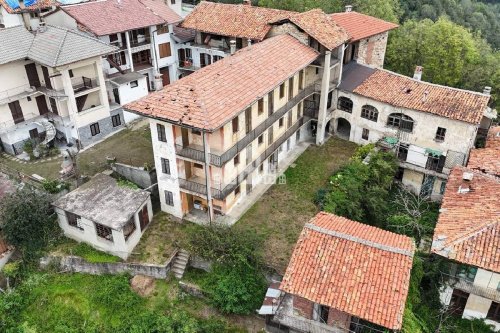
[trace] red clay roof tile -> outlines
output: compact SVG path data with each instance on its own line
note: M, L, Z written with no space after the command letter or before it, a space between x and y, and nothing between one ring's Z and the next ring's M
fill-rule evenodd
M385 21L380 19L353 11L353 12L334 13L330 15L334 22L341 27L344 28L351 37L351 43L361 39L366 38L397 28L399 26L394 23Z
M391 329L400 329L408 290L414 250L413 241L408 237L390 232L328 213L319 212L304 228L295 247L293 254L280 287L283 291L303 297L311 301L332 307L339 310Z

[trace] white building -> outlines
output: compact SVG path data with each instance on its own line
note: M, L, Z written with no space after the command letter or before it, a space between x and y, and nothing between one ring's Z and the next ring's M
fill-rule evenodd
M117 47L117 51L107 57L103 64L103 69L106 76L109 103L112 109L119 109L122 105L147 95L148 91L158 90L176 80L177 67L176 48L172 37L174 26L183 19L175 11L179 5L174 0L174 10L160 0L107 0L103 1L83 2L78 4L61 6L58 10L43 17L48 23L87 33L98 38L102 41ZM125 118L127 122L138 116L125 113Z
M10 28L0 29L0 81L2 85L0 89L0 142L6 152L16 155L22 151L25 141L29 139L48 144L55 140L73 145L78 142L83 146L99 141L109 134L122 127L124 122L121 110L110 112L102 66L102 56L115 52L117 47L108 45L94 38L66 29L52 26L40 27L35 33L30 33L22 25Z
M442 273L445 283L441 291L440 297L443 304L455 314L468 319L475 318L484 319L486 323L491 324L496 331L500 331L500 215L499 211L500 193L500 179L494 176L462 167L456 167L450 174L434 234L432 246L432 252L438 255L449 259L452 264L450 270Z
M152 219L153 214L150 193L140 189L134 189L118 184L114 178L103 174L98 174L85 184L55 201L53 205L58 217L58 221L66 236L80 242L84 242L100 250L126 259L140 240L141 236Z
M31 0L26 1L12 0L0 0L0 28L6 28L16 26L24 26L29 30L35 30L38 28L40 21L40 16L54 9L59 5L57 1L53 0L39 0L35 1Z

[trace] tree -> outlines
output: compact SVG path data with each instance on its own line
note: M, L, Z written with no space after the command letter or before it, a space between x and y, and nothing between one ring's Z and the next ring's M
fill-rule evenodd
M60 230L55 220L51 207L51 201L49 196L43 192L25 187L5 197L0 204L0 219L3 223L2 230L6 241L17 249L21 253L23 260L28 262L37 258L42 250L53 240L60 235Z

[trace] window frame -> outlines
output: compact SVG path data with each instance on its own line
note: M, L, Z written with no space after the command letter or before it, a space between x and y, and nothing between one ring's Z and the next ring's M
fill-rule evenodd
M81 218L79 215L66 211L65 210L65 214L67 222L68 225L74 228L76 228L80 230L84 230L84 229L81 224Z
M173 207L174 206L173 193L173 192L166 190L164 192L165 199L165 203L168 205Z
M337 101L337 109L338 109L345 112L352 113L353 109L353 101L349 98L345 96L340 96ZM350 107L349 105L350 103Z
M279 128L283 127L284 125L284 117L282 117L278 120L278 124Z
M113 129L115 127L121 126L121 118L119 114L115 114L117 115L112 115L111 117Z
M100 129L99 124L97 121L96 123L90 124L90 128L91 136L95 136L99 134L100 134Z
M413 132L414 124L415 124L414 119L402 113L391 113L388 117L388 119L386 125L389 127L395 128L399 130L411 133Z
M366 104L362 106L361 111L361 118L376 122L378 121L378 115L379 113L377 108L371 105L367 104Z
M264 100L262 97L260 100L259 98L258 105L258 114L259 116L263 114L264 112Z
M234 158L233 159L233 164L234 166L238 166L240 163L240 154L236 154Z
M232 133L235 134L239 132L239 117L236 117L232 119Z
M261 134L258 138L258 144L259 146L264 143L264 134Z
M162 173L164 174L171 175L170 164L170 160L162 157L161 160Z
M365 128L363 128L362 131L362 139L364 140L368 140L369 138L369 129Z
M279 87L279 97L280 99L284 98L286 94L285 83L284 81Z
M163 142L167 142L165 127L164 125L157 123L157 137L158 141Z
M134 234L134 233L137 228L135 221L135 213L123 227L122 232L126 242L130 237L130 236ZM130 230L126 230L129 226L133 226L129 228L131 229Z
M492 301L492 302L486 316L486 319L494 320L495 321L500 322L500 303L498 302Z
M447 129L442 127L438 127L436 131L435 140L435 141L440 142L444 142L445 140ZM440 129L441 131L443 133L440 133Z
M114 242L113 238L112 229L109 227L96 222L94 222L95 230L97 237L112 242Z
M130 82L130 86L131 88L135 88L138 87L138 80L134 80Z

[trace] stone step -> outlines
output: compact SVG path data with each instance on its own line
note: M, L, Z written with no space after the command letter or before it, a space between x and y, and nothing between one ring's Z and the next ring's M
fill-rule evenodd
M179 257L177 258L176 258L175 262L186 263L190 260L187 258L183 258Z

